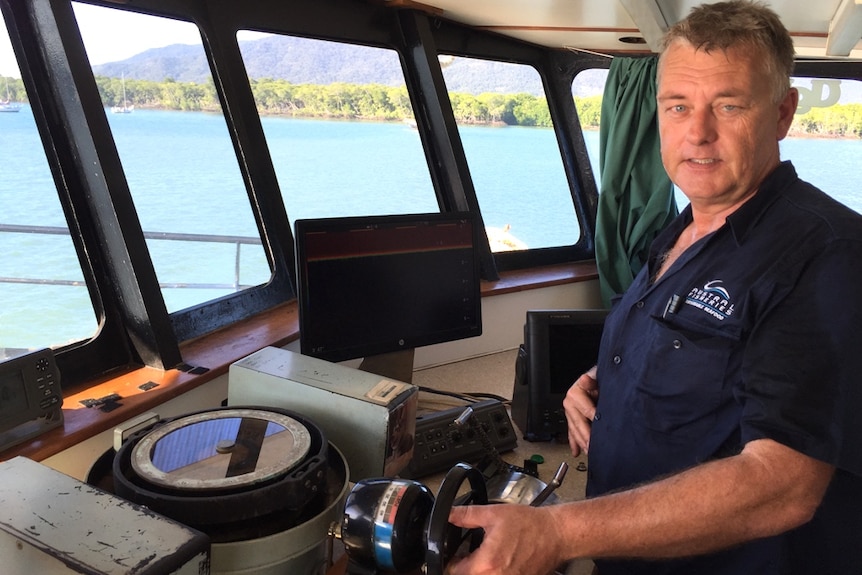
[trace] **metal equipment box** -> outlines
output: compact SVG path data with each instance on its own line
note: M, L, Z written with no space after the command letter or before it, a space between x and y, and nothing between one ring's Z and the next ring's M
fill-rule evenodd
M418 388L408 383L393 380L338 364L279 348L268 347L230 365L227 403L232 406L256 406L289 409L308 417L322 429L329 440L345 454L352 482L371 477L393 476L405 468L412 458L418 401Z
M0 570L5 575L61 574L126 575L204 575L209 573L210 539L204 534L24 457L16 457L0 464Z

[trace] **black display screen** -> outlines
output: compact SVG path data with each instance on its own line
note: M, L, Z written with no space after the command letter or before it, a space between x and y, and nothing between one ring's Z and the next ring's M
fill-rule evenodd
M529 357L530 384L534 390L541 391L543 398L547 394L563 396L578 377L595 365L598 357L606 310L531 310L526 313L525 340Z
M602 328L602 324L586 323L569 324L563 323L549 323L547 327L548 331L548 377L549 393L565 394L577 378L595 365L598 357Z
M11 419L15 419L23 413L27 412L29 404L27 397L24 378L21 372L0 375L0 421L5 421Z
M435 213L423 214L298 220L296 224L298 292L301 353L331 361L339 361L404 350L481 334L481 302L478 259L476 251L477 219L470 213Z

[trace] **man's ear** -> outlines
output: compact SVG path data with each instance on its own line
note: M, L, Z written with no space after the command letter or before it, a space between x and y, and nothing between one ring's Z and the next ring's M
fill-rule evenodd
M797 89L790 87L778 107L777 140L781 140L785 138L791 126L799 101L799 93Z

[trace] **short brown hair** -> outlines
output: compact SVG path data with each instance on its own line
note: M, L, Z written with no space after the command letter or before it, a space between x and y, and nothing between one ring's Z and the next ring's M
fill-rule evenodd
M792 39L776 13L762 3L745 0L732 0L710 4L704 4L694 8L687 17L671 27L664 36L661 47L661 55L675 42L683 39L696 49L708 52L715 50L725 51L736 46L749 47L764 55L763 65L773 85L773 94L776 102L783 98L790 86L790 77L793 72L795 52Z

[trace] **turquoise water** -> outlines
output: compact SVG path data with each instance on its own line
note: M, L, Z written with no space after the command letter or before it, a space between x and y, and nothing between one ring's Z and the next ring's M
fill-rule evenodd
M856 211L862 212L862 191L856 170L862 161L862 140L854 139L823 139L789 138L781 143L782 159L792 160L800 177L820 188Z
M262 123L290 218L384 213L436 211L437 206L418 132L405 124L264 118ZM222 116L204 113L137 110L131 115L108 115L142 225L145 231L258 236L237 160ZM487 226L511 225L516 236L530 246L559 245L575 241L577 230L554 138L548 130L529 128L470 127L460 129L479 196ZM17 113L0 115L0 144L5 168L0 172L0 224L67 226L28 106ZM97 329L86 287L0 283L0 347L34 347L85 338ZM862 140L789 139L782 143L782 156L794 161L801 176L861 212L862 196L854 174L862 158ZM161 283L227 285L236 280L236 245L150 240L148 244ZM0 277L83 280L69 236L0 233ZM241 246L239 280L244 286L265 282L270 274L260 246ZM234 291L227 286L204 289L164 288L168 309L172 311ZM585 133L594 169L598 173L598 132ZM500 174L501 166L518 166Z

